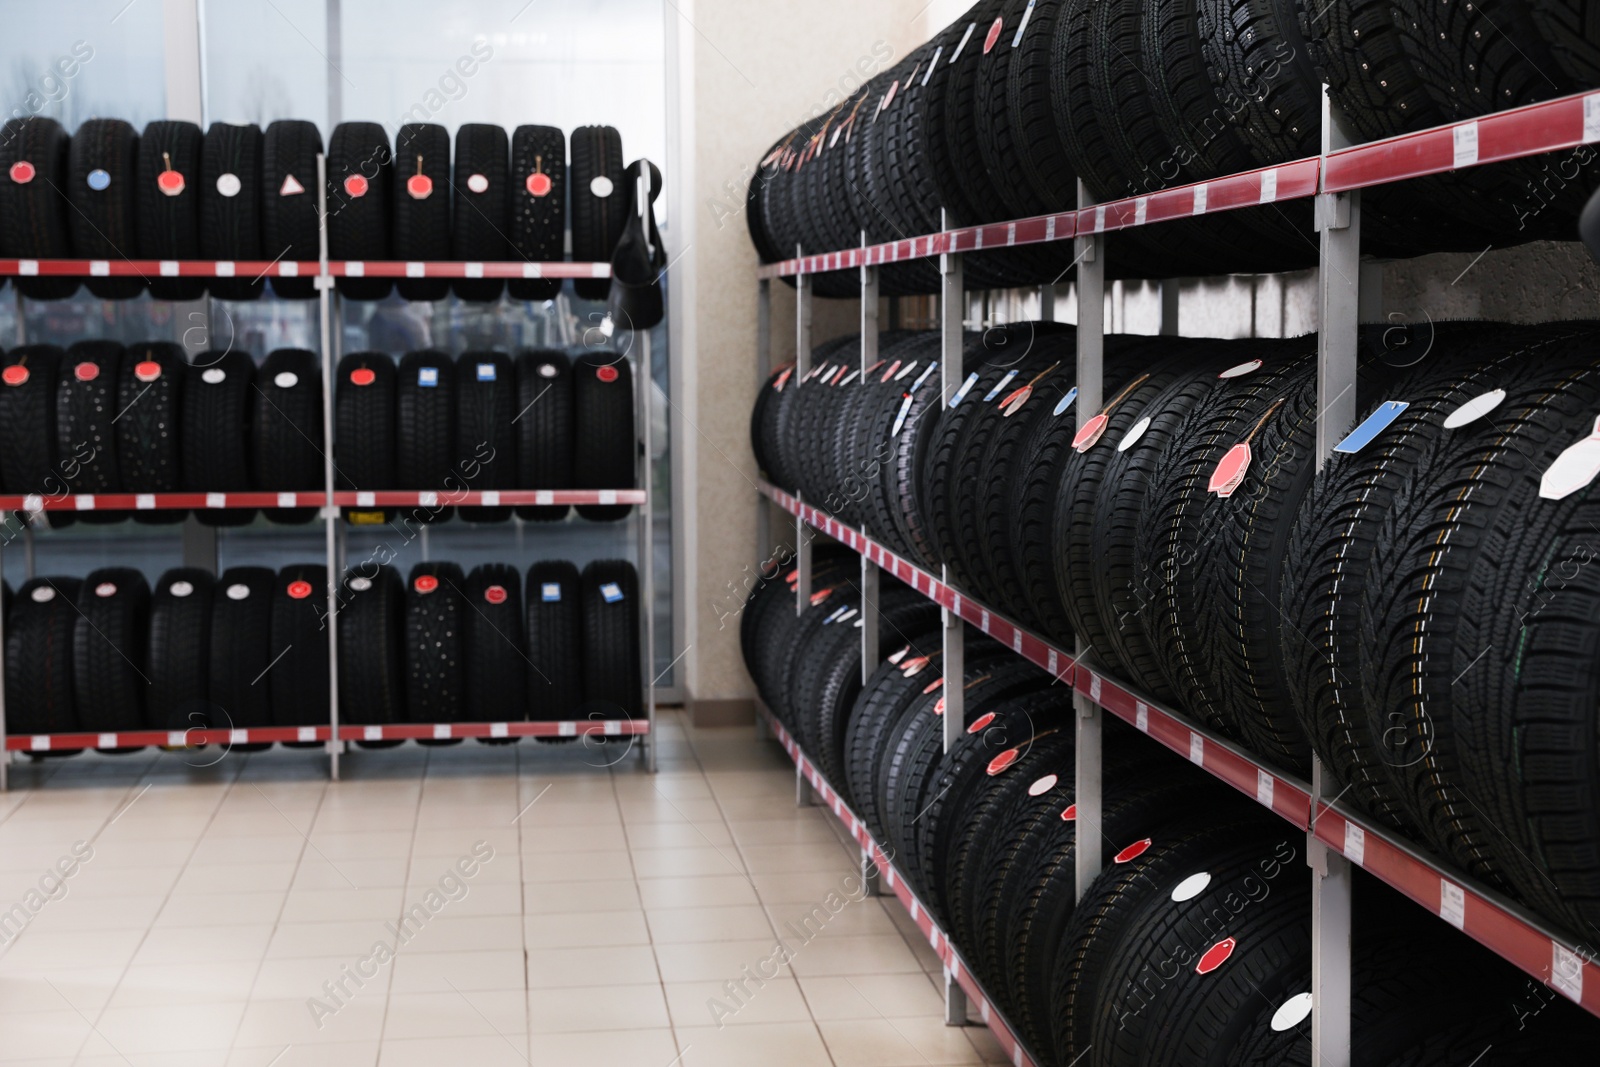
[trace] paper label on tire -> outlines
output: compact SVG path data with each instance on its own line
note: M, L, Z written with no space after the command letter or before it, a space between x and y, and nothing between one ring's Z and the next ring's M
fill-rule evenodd
M1541 477L1539 496L1545 499L1560 500L1589 485L1600 472L1600 418L1597 418L1589 436L1571 445L1556 458Z

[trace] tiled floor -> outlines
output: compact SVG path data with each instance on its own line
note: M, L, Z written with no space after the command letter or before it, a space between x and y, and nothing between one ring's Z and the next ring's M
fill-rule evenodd
M775 744L755 742L751 729L695 731L668 715L660 733L660 773L652 777L619 748L464 745L356 753L345 761L345 781L330 784L315 752L90 755L13 767L13 791L0 796L0 1063L271 1067L442 1064L620 1067L886 1067L1004 1062L987 1031L942 1026L937 960L896 902L860 897L853 858L829 813L795 807L793 770ZM781 935L795 955L774 979L772 957Z

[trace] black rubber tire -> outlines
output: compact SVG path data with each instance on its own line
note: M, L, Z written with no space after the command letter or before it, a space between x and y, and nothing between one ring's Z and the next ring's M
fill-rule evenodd
M527 647L531 661L528 678L528 720L537 722L576 721L584 701L584 672L582 668L583 620L579 570L566 560L534 563L526 574Z
M1600 9L1590 0L1579 2L1557 2L1530 4L1532 21L1552 54L1571 83L1580 86L1589 86L1600 83Z
M527 688L529 668L520 575L514 566L503 564L480 564L467 577L464 588L466 673L465 718L473 722L505 722L526 720L528 707Z
M288 492L319 492L324 486L324 446L322 412L322 378L317 356L308 350L287 348L271 352L258 370L254 393L255 414L251 424L254 485L261 491ZM282 523L307 523L318 514L315 507L265 509L266 518Z
M57 455L66 457L84 454L89 457L71 469L64 465L61 471L73 494L113 493L122 491L117 450L118 381L125 351L119 343L107 341L80 341L68 349L58 381L56 397ZM116 522L128 517L125 512L95 510L82 513L81 518L94 523Z
M244 492L254 489L249 451L251 418L254 408L256 366L245 352L202 352L188 370L183 389L183 413L180 421L184 486L191 492ZM207 525L232 526L248 524L254 517L254 509L214 510L197 510L196 517ZM221 373L221 381L207 380Z
M274 725L270 686L262 683L280 649L273 647L273 604L278 576L268 567L232 567L223 572L216 580L213 603L208 692L220 721L234 728L261 728Z
M192 260L200 257L200 185L202 133L192 121L162 120L149 123L140 137L134 174L139 258L162 260ZM202 279L153 277L148 282L152 298L180 301L198 300L206 291ZM158 181L165 170L181 175L182 181L176 193L168 195Z
M74 629L73 663L74 699L83 729L98 732L131 731L145 726L144 702L149 683L146 660L150 589L143 575L130 568L109 567L89 573L75 602L79 614Z
M573 479L584 489L633 489L636 485L635 469L636 443L632 364L622 355L608 352L586 354L575 359L572 370L574 418ZM631 505L578 505L579 515L592 521L617 521L631 513Z
M572 369L568 357L558 350L524 350L516 355L517 413L513 419L519 488L557 490L574 488L574 406ZM517 517L530 521L554 522L566 519L570 506L565 505L517 506Z
M471 492L520 488L514 421L517 417L518 388L512 359L501 352L468 352L459 356L457 368L457 472ZM460 516L464 521L485 523L506 521L512 515L510 506L460 508Z
M281 727L320 726L330 723L329 686L329 656L327 568L323 565L301 564L285 567L277 574L272 593L270 651L275 658L263 681L268 685L273 725Z
M872 776L884 734L931 680L939 676L940 638L938 631L927 631L913 636L888 655L869 678L849 716L841 752L844 759L843 782L837 783L851 798L851 808L864 821L878 841L885 841L883 816L877 809ZM773 583L775 612L792 611L793 593L787 583ZM757 662L749 652L745 659L753 675L759 678ZM760 632L752 633L752 648L759 648ZM935 665L925 676L930 660Z
M640 595L636 571L631 563L620 560L592 561L582 572L580 591L583 622L582 660L585 719L636 721L643 716L643 668L641 660Z
M262 261L263 135L259 125L214 122L205 134L201 150L199 202L199 255L206 259L238 261ZM207 281L210 294L217 299L242 301L260 299L266 282L253 277L215 278Z
M338 608L340 711L341 721L361 725L384 725L405 720L404 585L395 568L368 560L349 571L342 582Z
M564 261L567 206L567 163L565 134L557 127L525 125L517 127L511 138L510 163L509 245L511 258L540 263ZM552 300L561 292L561 278L510 279L506 285L510 299L520 301ZM548 187L536 175L542 175L549 181Z
M303 120L274 120L263 135L261 197L263 258L302 263L317 261L320 253L320 222L318 210L316 156L323 152L321 135L314 123ZM286 299L313 299L317 295L312 277L272 277L274 294Z
M0 377L0 483L7 493L58 496L71 490L57 470L56 392L64 353L55 345L26 345L11 350L0 357L0 368L23 367L27 372L25 380L13 385ZM89 459L87 454L66 457L80 463Z
M458 564L433 562L414 565L408 580L405 601L406 720L415 723L452 723L462 720L465 707L466 677L464 634L466 603L461 591L466 579Z
M570 138L570 194L572 257L574 262L610 262L626 222L627 191L623 189L624 167L621 137L615 128L607 126L585 126L572 130ZM609 279L579 279L574 281L574 291L579 298L595 301L606 300L610 286Z
M445 353L434 349L407 353L400 362L396 383L397 410L396 425L396 477L401 488L448 493L456 483L454 475L456 436L455 362ZM451 508L442 507L435 510L419 508L410 514L419 521L441 521L449 517Z
M71 208L68 218L73 254L79 258L125 261L138 258L135 179L138 136L131 124L119 119L91 119L84 122L71 138L66 189ZM144 291L145 279L134 277L98 277L84 280L89 292L102 299L129 299ZM109 176L108 185L98 190L87 184L90 176L99 172Z
M440 262L451 259L451 209L452 205L450 136L445 127L430 123L408 123L401 126L395 137L395 169L393 177L392 256L399 261ZM451 290L448 278L397 278L394 285L401 298L410 301L434 301L446 298Z
M33 578L24 584L13 599L6 622L5 667L7 730L11 735L68 733L82 729L74 694L74 636L79 614L75 604L80 596L80 581L74 577Z
M0 131L0 169L8 176L0 184L0 255L10 258L58 259L72 257L67 189L69 138L57 120L41 116L8 119ZM36 300L63 299L78 291L78 278L21 277L12 279L21 295ZM9 177L17 163L26 163L33 169L32 177L24 183Z
M393 152L381 124L366 122L345 122L336 126L329 140L326 165L328 254L331 259L350 261L380 261L390 259L389 235ZM348 299L363 301L381 300L393 290L393 278L341 277L335 282L339 293Z
M215 575L201 568L177 568L164 572L156 583L150 599L147 664L149 680L145 710L148 729L185 732L194 729L227 728L231 725L214 714L209 692L210 653Z
M166 342L151 342L128 347L118 373L115 419L116 452L121 489L124 493L174 493L183 489L180 430L183 407L183 389L189 370L180 346ZM183 521L187 514L184 510L135 511L137 521L164 525Z
M490 124L466 123L457 128L452 189L453 209L452 258L459 261L496 262L507 260L509 253L507 238L510 206L508 137L502 127ZM504 290L504 280L499 278L453 279L452 290L460 300L478 302L496 302ZM481 192L473 190L474 179L487 180Z
M397 371L394 359L386 354L375 352L357 352L344 356L339 363L335 388L334 433L335 474L339 487L346 490L379 491L397 489Z
M1320 144L1321 79L1313 66L1293 0L1197 0L1198 31L1203 42L1203 54L1219 98L1228 103L1230 119L1243 135L1258 165L1269 165L1317 153Z

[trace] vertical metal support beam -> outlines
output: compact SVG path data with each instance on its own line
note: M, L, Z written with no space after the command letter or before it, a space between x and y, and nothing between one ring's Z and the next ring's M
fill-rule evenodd
M861 604L859 625L861 629L861 678L864 686L880 662L879 567L863 554L860 561ZM860 267L860 376L856 383L857 388L865 387L868 369L878 362L879 344L879 277L877 268L863 263ZM868 246L868 233L863 229L860 236L862 249ZM868 861L864 853L863 862Z
M1080 421L1099 411L1103 403L1103 367L1105 304L1104 236L1092 234L1076 237L1078 316L1076 335L1076 418ZM1075 693L1073 700L1076 713L1075 772L1076 833L1079 841L1090 842L1092 846L1075 849L1075 887L1080 900L1101 870L1102 762L1102 740L1103 722L1101 709L1084 695ZM1080 180L1078 184L1078 201L1080 213L1092 205L1092 196ZM1075 650L1081 658L1088 650L1081 641Z
M1320 470L1340 437L1356 416L1357 334L1360 312L1360 192L1345 194L1319 193L1316 199L1316 226L1319 233L1319 290L1317 463ZM1324 1067L1351 1067L1351 991L1352 875L1350 862L1308 834L1307 857L1313 872L1312 918L1313 958L1312 992L1314 1005L1312 1042ZM1322 143L1323 155L1349 144L1337 122L1325 85L1323 94ZM1324 777L1320 761L1314 759L1312 779L1312 823L1323 806Z
M801 808L817 806L817 798L802 769L803 765L798 759L795 766L796 786L796 807Z
M804 388L806 375L810 372L813 301L813 295L810 276L802 273L796 276L796 352L795 371L791 381L794 388ZM809 601L811 591L812 541L804 521L796 517L797 592L796 615L802 614ZM796 246L796 259L803 257L803 248Z
M758 319L757 352L757 373L758 383L765 383L772 371L772 292L770 279L761 279L758 283L757 305ZM757 529L758 550L761 560L771 559L774 546L772 532L772 505L762 497L758 502ZM765 725L759 714L757 720L758 732Z
M3 657L0 657L0 793L8 789L8 770L12 754L4 747L7 733L4 678L3 673ZM6 640L3 613L0 613L0 649L4 649ZM3 553L5 537L0 536L0 575L3 575ZM4 526L10 516L8 512L0 511L0 527ZM20 518L25 518L26 513L18 513Z
M864 554L861 558L861 608L860 615L862 660L861 665L862 683L864 687L881 661L879 597L880 585L880 572L878 567Z
M1048 322L1055 321L1056 286L1052 283L1040 287L1040 311L1039 320Z
M963 371L965 289L962 255L955 253L943 253L940 260L941 286L940 300L941 356L940 362L941 404L946 406L961 386ZM949 752L960 739L965 725L964 690L965 623L955 612L947 608L942 611L943 675L944 679L943 750ZM948 213L942 213L941 224L946 231L951 227ZM948 584L950 571L944 566L941 577ZM965 1002L962 998L962 1020L965 1021Z
M645 666L645 700L649 730L643 748L643 756L647 771L656 773L658 751L656 687L654 545L652 406L653 386L651 333L647 330L634 334L638 344L638 413L636 421L641 428L638 484L644 489L645 497L636 517L639 524L639 565L642 590L641 625L642 661ZM645 167L644 181L648 181L649 168ZM648 193L639 203L648 204Z
M944 982L944 1021L946 1026L959 1027L968 1025L968 999L965 991L959 984L952 971L948 967L943 970Z
M868 897L882 896L882 887L881 870L867 849L862 849L860 853L860 878L862 883L864 895Z
M860 314L861 351L860 366L863 381L869 368L878 361L879 345L879 308L880 286L877 267L863 264L860 268L861 297ZM867 233L864 229L861 233L861 245L864 250L868 245Z
M1180 336L1179 312L1180 304L1180 286L1177 279L1165 279L1159 283L1160 291L1160 319L1159 334L1163 336Z
M324 497L322 516L324 521L327 576L327 602L326 625L329 656L329 677L330 736L327 746L332 780L339 780L339 762L342 745L339 737L338 632L338 605L342 577L339 568L338 536L339 510L332 501L335 488L333 450L329 448L324 451ZM334 282L329 271L326 192L326 158L320 153L317 157L317 177L319 228L319 273L316 280L319 302L324 441L333 442L333 361L331 339L331 311L330 296Z

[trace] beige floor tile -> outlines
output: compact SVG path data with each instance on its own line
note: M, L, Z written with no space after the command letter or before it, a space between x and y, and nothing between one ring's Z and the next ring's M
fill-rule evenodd
M114 907L108 907L103 900L69 894L67 898L50 903L38 919L48 928L58 930L87 930L144 929L153 922L165 903L165 897L158 895L131 896L120 898Z
M527 992L528 1028L534 1034L597 1032L643 1029L661 1029L670 1026L662 986L653 982L646 984L593 987L538 989Z
M0 974L0 1016L31 1012L75 1009L94 1016L108 1003L125 971L123 966L65 969L53 966L35 973L22 972Z
M303 889L356 889L402 887L407 883L408 859L400 857L332 860L308 851L293 874L292 884L284 888Z
M258 960L262 958L273 935L273 927L265 924L186 927L166 926L150 930L139 949L134 962L139 965L179 964L234 960Z
M226 1062L226 1067L376 1067L380 1044L376 1041L290 1046L284 1043L262 1047L235 1046Z
M823 820L832 818L831 813L825 817L820 814L796 818L792 820L730 821L728 825L733 837L744 847L758 846L810 844L829 844L837 840L834 830Z
M47 913L41 914L12 944L0 961L0 973L16 973L29 971L97 967L126 964L133 956L145 932L137 930L82 931L54 931L45 926Z
M109 1007L97 1018L95 1026L100 1038L115 1051L123 1055L132 1055L200 1050L226 1050L229 1046L246 1006L241 1002L207 1004L201 1012L191 1004L148 1005L126 1008Z
M614 879L589 882L558 882L529 884L524 887L523 902L525 912L530 915L578 911L591 907L600 910L628 910L640 907L641 894L637 883L631 877L624 879Z
M250 998L259 964L256 958L229 961L212 959L196 962L149 964L136 963L127 969L108 1004L114 1008L160 1007L175 1004L206 1004L229 1001L242 1003Z
M715 800L707 799L675 799L658 795L620 800L619 805L625 824L662 822L671 823L696 823L706 821L721 821L723 816L722 810Z
M554 913L525 917L524 922L524 944L530 948L562 948L592 946L643 945L651 942L651 934L643 911L635 909L624 911Z
M252 863L244 862L187 867L176 883L175 891L183 893L220 893L286 890L296 878L296 864L292 861L268 863Z
M226 836L207 836L194 847L189 863L198 865L249 863L291 863L297 861L301 853L307 846L307 839L285 825L282 833L274 835Z
M659 982L655 954L649 946L618 946L614 947L586 949L582 948L530 949L527 953L528 987L534 989L582 987Z
M437 993L401 994L390 996L384 1031L384 1041L430 1038L511 1035L522 1038L527 1028L527 1004L525 991L462 991Z
M280 923L272 933L265 954L268 959L311 958L333 954L355 958L367 955L379 940L392 945L396 937L384 926L391 916L384 919L373 918L354 921Z
M347 984L348 994L339 994L337 1000L316 987L303 991L297 999L253 999L246 1007L234 1044L241 1047L275 1047L374 1041L380 1038L385 1014L385 993L383 987L369 984L364 990Z
M527 1053L528 1042L524 1033L506 1035L390 1040L383 1041L380 1050L379 1067L438 1067L442 1064L470 1064L474 1067L527 1067L531 1061Z
M707 845L695 847L652 849L633 848L633 861L638 878L676 878L724 875L728 874L743 875L745 871L738 850L731 846L715 847Z
M696 877L641 879L638 886L639 897L647 909L718 906L759 903L760 899L751 881L741 875L717 875Z
M77 1011L64 1009L30 1012L23 1014L0 1014L0 1030L5 1036L0 1056L8 1060L40 1059L76 1050L92 1033L90 1023Z
M723 849L734 855L732 834L721 821L704 820L696 822L655 822L630 824L626 831L627 842L633 849L714 848Z
M759 939L773 936L772 923L765 911L757 905L726 905L717 907L683 908L661 908L647 911L651 938L656 944L670 944L715 941Z
M400 953L390 965L393 975L391 989L394 994L452 991L452 987L463 991L484 990L522 990L526 988L526 965L521 944L514 947L472 952Z
M287 923L345 922L371 919L386 921L397 918L401 910L402 890L395 888L365 889L347 889L307 889L290 891L285 898L280 922Z
M942 1017L943 1004L941 991L926 974L914 974L801 977L800 983L814 1018L820 1021L914 1017Z
M741 852L750 871L761 875L800 873L810 873L840 869L847 871L854 871L860 851L850 852L832 842L761 845L741 844Z
M822 1022L819 1026L837 1067L920 1067L925 1064L948 1065L982 1064L982 1059L959 1028L946 1028L940 1020L902 1019L877 1019Z
M691 1027L749 1025L809 1021L812 1017L799 986L793 979L784 977L759 982L740 977L719 982L668 982L665 988L673 1025L680 1028Z
M631 1029L592 1033L545 1033L533 1035L529 1062L545 1067L667 1067L679 1054L669 1029Z
M885 911L884 905L872 899L856 899L841 893L831 900L825 896L821 901L808 904L794 903L779 903L768 906L767 910L775 924L782 928L792 924L830 938L845 936L888 936L901 934L900 929ZM896 902L889 907L900 908Z
M627 848L630 835L625 835L619 822L616 826L524 826L521 831L522 848L531 857L546 853L597 851L621 851Z
M783 963L776 936L757 939L657 945L656 950L663 980L669 982L713 981L720 982L738 978L747 966L752 974L767 974ZM763 961L771 960L770 964L763 966Z
M678 1040L685 1051L682 1063L686 1067L747 1067L751 1064L760 1064L764 1067L834 1067L815 1024L803 1022L696 1028L682 1027L677 1029Z
M911 950L899 936L868 936L834 939L823 936L808 943L798 950L792 962L795 973L802 978L813 976L849 976L873 974L917 973L923 970Z
M412 853L413 836L409 829L404 830L373 832L334 832L314 831L309 838L309 843L316 851L334 862L351 859L390 858L406 858Z
M174 893L168 897L154 924L155 928L174 926L201 926L269 924L277 921L287 896L287 890L261 892L207 893Z
M625 851L549 853L526 857L522 870L522 877L525 883L532 884L551 882L585 882L593 880L617 880L634 878L634 872L631 860L626 850Z
M415 930L410 939L403 944L403 951L412 953L491 951L519 943L522 936L522 919L518 916L498 916L474 917L453 915L446 909L421 927L407 927Z
M330 956L287 959L268 959L261 962L251 997L253 1001L281 999L294 999L304 1007L305 998L324 995L323 983L340 980L345 974L344 968L358 965L368 955L362 952L361 956ZM368 998L381 1000L391 972L398 962L398 958L382 968L377 975L365 980L363 991Z

